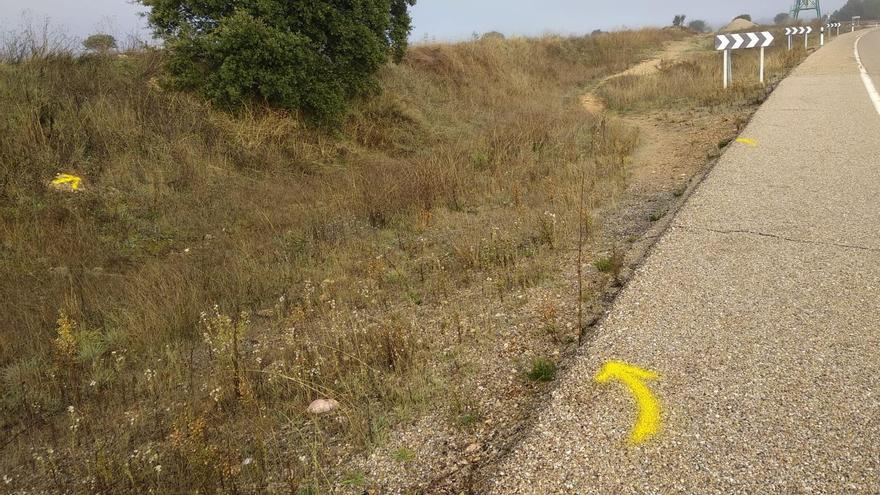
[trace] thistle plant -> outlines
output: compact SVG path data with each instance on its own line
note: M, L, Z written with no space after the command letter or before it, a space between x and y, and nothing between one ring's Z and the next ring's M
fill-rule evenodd
M246 385L243 380L241 366L241 350L243 342L250 324L249 314L243 311L235 321L220 311L219 306L215 305L210 312L203 312L200 317L203 341L208 348L211 359L219 367L218 371L227 378L237 398L241 398L246 391Z

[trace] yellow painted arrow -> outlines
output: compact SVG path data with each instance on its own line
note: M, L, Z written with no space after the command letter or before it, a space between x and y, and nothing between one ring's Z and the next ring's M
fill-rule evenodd
M659 374L619 361L610 361L604 365L594 378L597 383L606 383L612 380L620 381L628 387L638 403L639 411L638 417L630 438L632 444L639 444L656 435L660 428L660 405L644 381L659 379Z
M64 184L69 184L71 189L75 191L79 189L80 185L82 179L80 177L68 174L59 174L51 181L51 185L60 186Z

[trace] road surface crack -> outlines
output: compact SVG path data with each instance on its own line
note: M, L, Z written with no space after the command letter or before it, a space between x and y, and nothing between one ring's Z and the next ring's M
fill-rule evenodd
M880 248L851 244L839 243L796 238L781 235L758 231L743 229L717 229L705 227L696 227L683 225L678 225L674 226L686 230L700 230L722 234L740 234L771 238L788 242L801 244L818 245L866 251L880 253Z

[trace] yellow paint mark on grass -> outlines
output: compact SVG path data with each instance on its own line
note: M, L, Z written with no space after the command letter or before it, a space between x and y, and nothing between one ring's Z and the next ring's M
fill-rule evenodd
M757 147L757 141L753 139L749 138L741 138L736 138L736 142L740 143L745 144L752 147Z
M71 190L75 191L79 190L80 185L82 179L78 176L67 174L59 174L51 181L51 185L52 185L59 189L67 187Z
M612 380L618 381L626 385L636 400L639 410L637 421L632 431L630 439L633 444L639 444L649 439L657 434L660 428L660 404L644 381L659 379L659 375L651 371L646 370L618 361L607 362L595 377L595 381L599 383L606 383Z

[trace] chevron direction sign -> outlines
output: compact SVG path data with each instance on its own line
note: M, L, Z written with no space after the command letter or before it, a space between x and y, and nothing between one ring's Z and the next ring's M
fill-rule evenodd
M769 32L760 32L756 33L749 33L722 35L717 35L715 39L715 50L733 50L751 48L762 48L770 46L774 40L773 35Z
M808 39L809 35L812 31L812 27L808 26L802 26L800 27L786 27L784 33L787 37L788 43L788 49L791 50L792 48L792 35L804 35L804 43L805 49L808 45Z
M830 34L831 29L837 28L836 29L836 34L839 35L840 33L840 28L842 24L843 23L837 22L832 22L827 25Z
M797 35L801 35L810 34L812 31L812 27L789 27L785 29L785 36Z
M761 83L764 84L764 56L765 48L771 46L775 38L770 32L758 32L754 33L737 33L726 35L724 34L715 36L715 50L723 52L723 86L726 90L733 83L732 66L732 50L759 48L760 50L759 78Z

